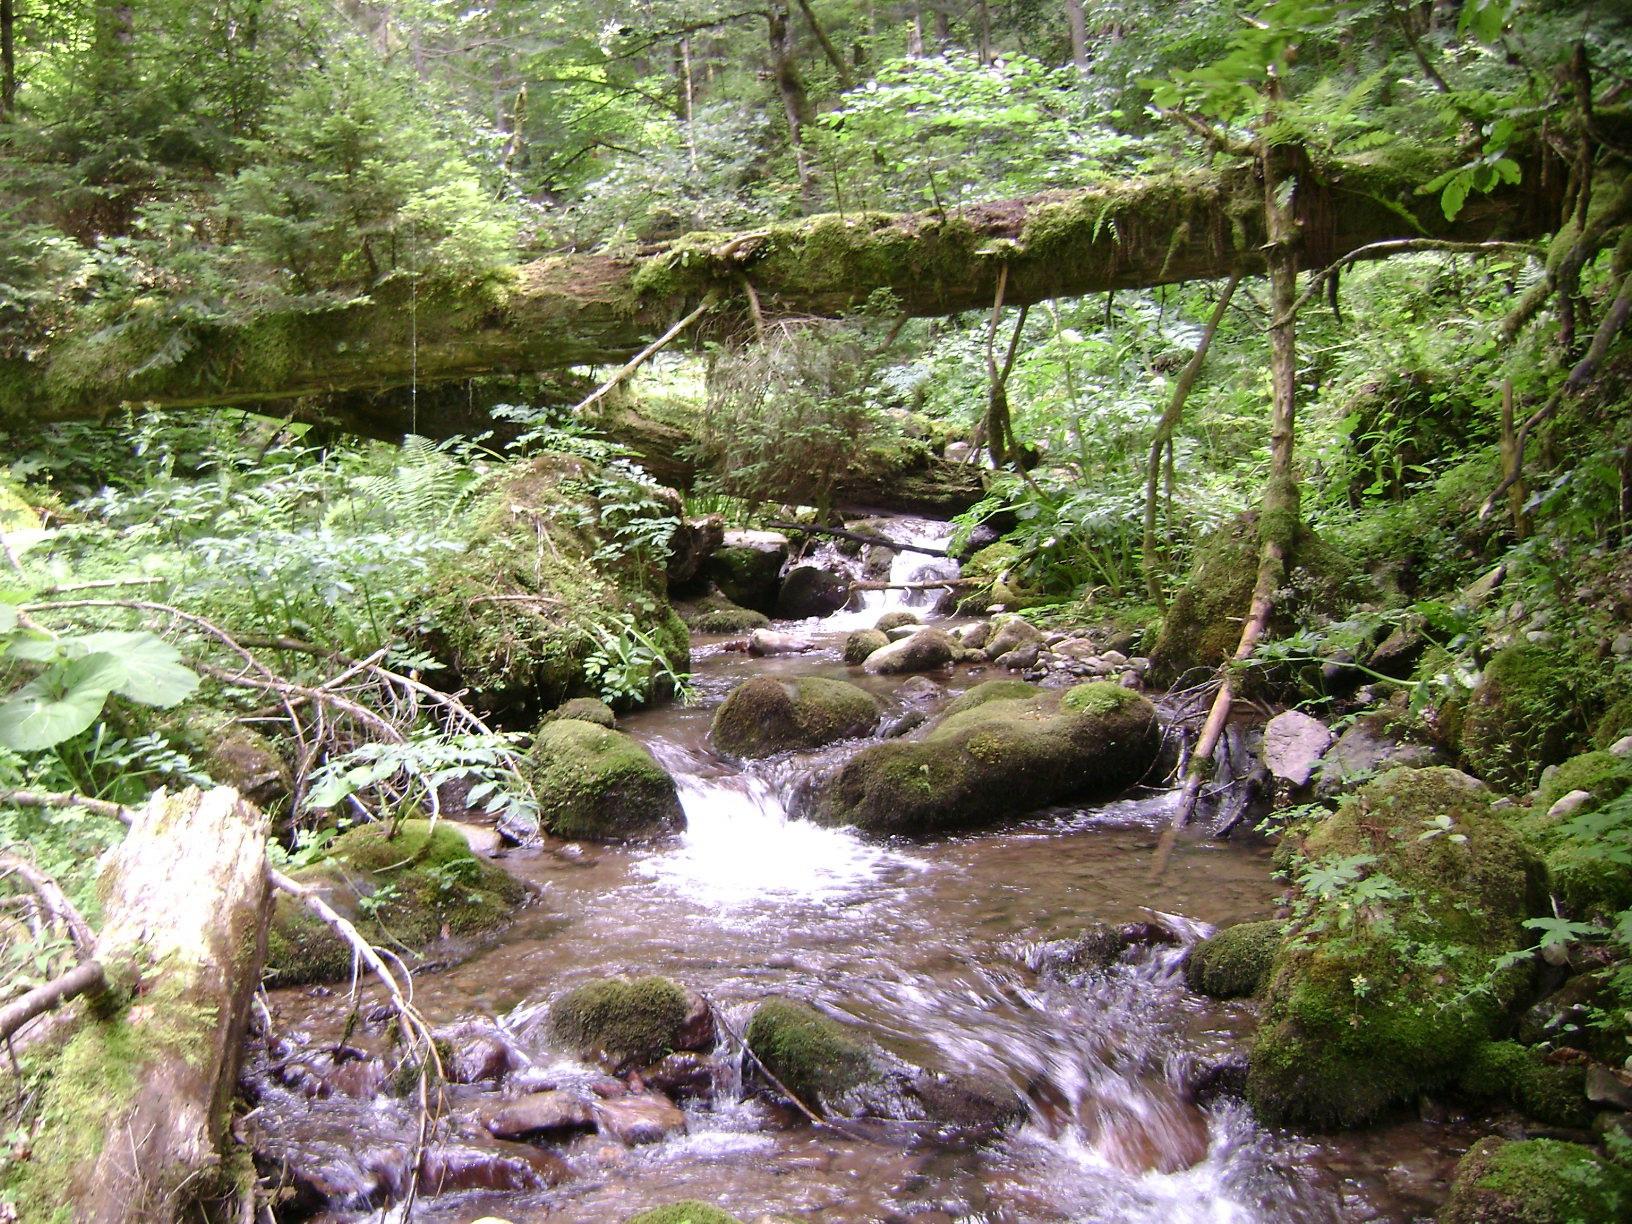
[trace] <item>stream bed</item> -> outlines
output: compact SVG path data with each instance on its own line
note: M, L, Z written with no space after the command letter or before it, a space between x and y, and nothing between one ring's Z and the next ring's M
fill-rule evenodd
M676 776L689 827L679 839L649 848L546 844L510 852L502 863L540 892L497 941L454 967L416 975L415 1004L436 1025L479 1020L502 1036L510 1071L498 1084L451 1088L453 1125L496 1095L544 1085L590 1084L599 1074L552 1047L545 1018L550 1002L578 984L614 973L667 975L706 996L736 1033L758 999L787 995L859 1024L912 1063L1004 1081L1031 1103L1024 1123L985 1143L928 1130L821 1131L743 1088L740 1050L724 1031L714 1091L686 1104L685 1133L633 1148L590 1133L536 1158L513 1153L414 1202L411 1219L462 1224L490 1215L517 1223L616 1224L638 1210L685 1198L704 1199L751 1221L766 1215L849 1224L869 1222L1404 1221L1432 1214L1456 1158L1479 1133L1464 1124L1408 1121L1355 1134L1313 1138L1267 1131L1236 1098L1196 1090L1220 1064L1237 1066L1253 1023L1252 1004L1209 1001L1184 989L1184 946L1215 925L1266 917L1276 903L1266 844L1182 838L1159 884L1148 872L1173 796L1145 789L1110 803L1037 812L996 830L918 843L881 843L788 817L794 788L860 745L851 744L740 766L713 755L705 742L713 710L733 685L752 675L823 675L863 684L894 712L911 677L865 677L839 660L844 634L924 592L868 592L872 607L790 627L819 644L808 654L755 659L704 637L693 643L698 702L643 711L619 720ZM402 1193L419 1126L416 1110L375 1083L315 1095L268 1072L273 1063L341 1039L352 1004L344 987L273 992L274 1047L258 1042L250 1068L257 1147L320 1169L321 1203L306 1202L305 1216L330 1224L403 1218L387 1200ZM1135 943L1109 970L1062 972L1059 952L1092 922L1153 924L1168 942ZM949 697L1001 672L963 664L933 677ZM477 1165L496 1145L450 1146L443 1166Z

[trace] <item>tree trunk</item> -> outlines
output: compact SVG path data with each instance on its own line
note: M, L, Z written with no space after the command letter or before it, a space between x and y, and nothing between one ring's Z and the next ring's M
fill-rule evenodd
M853 87L854 82L848 65L839 53L815 15L810 0L798 0L801 11L835 73L840 90L847 90Z
M789 131L791 148L794 154L802 198L808 211L815 206L815 184L804 140L804 129L810 119L810 106L807 93L796 61L788 10L783 0L774 0L766 14L773 71Z
M1089 66L1087 47L1086 23L1083 0L1064 0L1070 33L1073 63L1079 71L1086 72Z
M15 0L0 0L0 122L8 122L15 112L17 86L15 48Z
M201 1205L229 1203L243 1188L225 1163L229 1111L250 1001L258 987L265 944L267 819L229 788L157 796L139 812L100 880L105 919L94 950L110 987L89 1006L54 1060L28 1162L22 1166L15 1186L20 1219L49 1220L66 1208L78 1224L157 1224L202 1218Z

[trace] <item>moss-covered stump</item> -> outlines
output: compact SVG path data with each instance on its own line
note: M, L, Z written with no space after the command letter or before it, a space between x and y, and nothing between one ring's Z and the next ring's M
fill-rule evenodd
M1191 951L1185 963L1186 983L1192 991L1217 998L1230 998L1255 994L1267 979L1272 964L1283 939L1283 924L1277 921L1262 921L1238 924L1224 929L1197 944Z
M544 724L565 720L574 720L592 723L610 729L615 728L616 716L612 708L601 699L583 697L570 700L547 712L540 721Z
M1549 1124L1585 1129L1590 1126L1596 1108L1586 1099L1586 1069L1579 1062L1547 1062L1540 1053L1513 1041L1486 1042L1473 1049L1462 1066L1456 1086L1464 1096L1477 1101L1501 1101L1514 1105L1533 1118Z
M687 1200L645 1211L629 1218L624 1224L743 1224L738 1218L714 1206L695 1200Z
M448 666L479 708L511 723L523 726L586 686L584 662L607 635L618 636L629 619L637 622L676 672L689 667L689 636L666 602L666 577L660 561L612 539L602 502L639 497L656 519L671 509L647 490L577 456L549 453L519 464L496 486L464 552L437 561L415 601L426 647ZM642 697L663 696L661 669L649 669Z
M717 591L693 602L679 607L682 620L694 632L708 634L726 634L746 632L753 629L767 627L771 620L762 612L739 606Z
M850 1034L843 1025L826 1017L804 1003L775 997L757 1006L744 1037L754 1057L787 1089L809 1107L817 1111L879 1076L869 1043Z
M760 675L736 686L715 713L709 736L716 749L736 757L759 758L786 751L812 749L839 740L868 735L877 727L880 715L878 703L868 692L846 682L810 676L787 682Z
M771 532L727 532L723 546L716 550L706 563L706 573L724 596L735 604L767 614L775 612L780 583L781 569L788 556L788 542L786 537Z
M853 666L863 664L869 656L889 645L889 639L884 631L877 629L864 629L854 631L848 634L843 645L842 655L845 663Z
M1458 1164L1449 1197L1436 1218L1440 1224L1608 1224L1627 1219L1632 1207L1632 1172L1611 1163L1584 1145L1547 1139L1509 1141L1491 1135L1477 1142Z
M1584 746L1596 705L1597 684L1587 661L1541 645L1523 643L1498 650L1485 665L1479 682L1461 714L1457 747L1468 770L1497 786L1516 792L1529 790L1545 767L1563 761L1574 748Z
M852 824L872 833L920 835L981 825L1069 799L1109 794L1138 782L1156 760L1159 738L1155 709L1146 699L1109 682L1080 685L1062 694L996 680L999 690L985 684L960 698L920 742L890 742L869 748L848 761L811 802L811 816L822 824Z
M1173 596L1151 652L1153 679L1169 684L1190 668L1217 668L1235 654L1256 580L1261 544L1258 515L1246 514L1213 532L1198 544L1191 575ZM1273 629L1283 629L1294 623L1301 607L1335 607L1344 588L1358 584L1352 563L1308 529L1299 527L1292 545L1288 593L1277 601Z
M1521 837L1490 810L1491 793L1475 780L1450 768L1397 769L1349 796L1336 813L1313 827L1293 855L1305 910L1276 954L1266 986L1263 1019L1251 1055L1247 1098L1269 1122L1324 1127L1365 1125L1389 1106L1452 1081L1473 1051L1503 1023L1529 977L1527 967L1497 968L1503 955L1530 942L1520 923L1543 903L1540 866Z
M297 882L320 890L332 906L356 923L364 935L395 948L423 951L446 933L458 936L480 935L502 926L527 895L524 886L500 868L474 856L464 835L448 824L411 820L403 822L393 838L389 824L380 821L353 829L333 841L328 860L294 873ZM353 951L295 899L280 894L276 899L267 952L268 977L279 986L334 980L350 975Z
M607 978L575 988L553 1004L548 1015L551 1032L577 1054L602 1058L615 1066L653 1062L673 1051L694 1047L694 997L674 981L660 976L634 978Z
M668 835L684 828L684 820L674 780L639 742L623 733L581 720L567 719L543 724L522 764L538 798L541 824L557 837L601 841L638 840Z

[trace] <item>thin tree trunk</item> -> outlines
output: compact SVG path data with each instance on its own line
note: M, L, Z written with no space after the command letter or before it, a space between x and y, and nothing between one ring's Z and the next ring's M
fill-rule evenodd
M979 61L982 66L989 65L993 59L991 14L989 0L979 0L978 8L979 20Z
M935 32L936 46L938 51L944 53L951 44L949 15L943 2L935 5L933 28Z
M1079 71L1086 72L1089 66L1087 46L1086 23L1083 0L1064 0L1070 33L1073 63Z
M853 87L854 81L849 68L815 15L810 0L797 0L801 11L828 60L834 69L840 89L847 90Z
M15 110L17 86L15 48L15 0L0 0L0 123L11 120Z
M804 129L810 118L810 106L807 93L794 54L789 14L784 0L776 0L767 12L769 43L776 83L783 104L803 200L808 211L815 204L815 183L804 141Z
M923 33L924 28L922 6L922 2L913 4L912 20L909 26L907 36L906 57L910 59L918 59L923 57L924 44Z
M1512 482L1507 491L1515 538L1521 542L1529 537L1529 524L1525 509L1527 494L1522 478L1523 448L1515 427L1514 389L1511 379L1504 379L1502 390L1500 449L1504 468L1504 476Z
M698 169L698 158L694 124L695 87L689 37L683 37L679 45L682 74L682 97L686 142L689 166L694 174Z
M1208 322L1195 352L1180 374L1169 402L1155 430L1147 459L1143 535L1143 565L1147 590L1153 602L1160 607L1166 605L1157 563L1156 523L1160 474L1164 452L1168 453L1187 398L1200 372L1212 342L1241 278L1237 274L1231 277Z

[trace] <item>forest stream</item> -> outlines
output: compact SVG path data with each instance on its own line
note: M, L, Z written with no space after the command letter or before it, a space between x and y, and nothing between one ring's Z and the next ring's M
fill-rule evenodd
M1276 903L1266 843L1183 839L1159 885L1150 883L1150 863L1174 794L1146 788L1101 805L1064 807L1022 817L996 831L914 843L878 843L788 816L799 783L860 747L858 741L739 767L713 754L705 741L714 707L750 674L833 676L864 684L899 718L923 678L860 675L838 656L844 633L898 606L931 615L932 591L866 592L866 608L776 627L809 636L819 648L799 655L754 659L715 636L694 645L696 702L635 712L623 721L677 779L688 826L681 837L645 848L550 842L509 852L502 863L540 893L497 942L456 966L416 977L416 1005L491 1056L480 1083L450 1086L448 1128L420 1192L413 1220L608 1221L679 1198L704 1200L751 1218L765 1212L825 1221L1405 1221L1432 1212L1473 1129L1409 1121L1326 1139L1268 1132L1218 1082L1240 1065L1252 1004L1216 1002L1186 991L1181 966L1188 945L1216 925L1267 917ZM342 988L273 992L274 1041L256 1041L246 1076L256 1108L247 1121L261 1159L284 1160L324 1223L393 1219L388 1203L406 1193L421 1123L412 1098L389 1095L367 1049L382 1040L379 1023L344 1032L353 1003ZM593 1097L623 1087L551 1045L547 1006L572 986L613 973L671 975L719 1009L716 1057L701 1060L709 1083L686 1094L684 1131L635 1148L586 1132L550 1152L490 1138L480 1123L498 1099L554 1087ZM772 994L801 998L834 1017L859 1023L913 1063L997 1079L1030 1102L1024 1123L985 1143L950 1128L874 1123L823 1129L745 1089L740 1037L753 1003ZM1095 920L1140 932L1108 969L1073 970L1072 943ZM945 575L950 563L901 553L893 580ZM891 532L923 544L945 539L945 525L897 519ZM960 665L944 681L944 699L990 677L989 667ZM356 1048L351 1064L325 1056L336 1042Z

